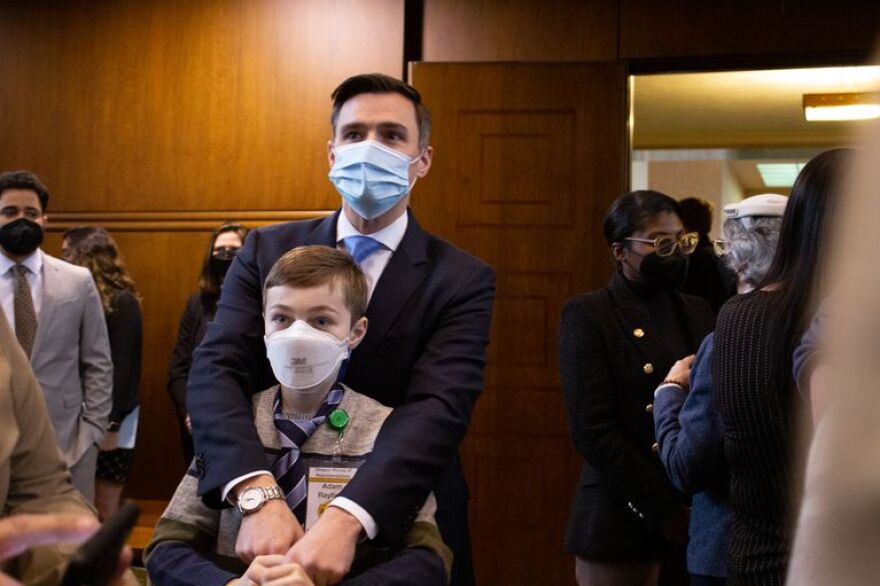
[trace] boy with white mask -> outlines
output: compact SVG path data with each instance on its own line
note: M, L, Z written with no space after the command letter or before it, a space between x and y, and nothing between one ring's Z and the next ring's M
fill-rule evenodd
M313 583L298 564L286 562L282 555L258 556L249 566L236 555L235 545L242 518L274 499L284 500L307 532L372 451L376 435L391 409L342 385L339 380L350 353L366 335L367 283L361 270L347 253L323 246L304 246L289 251L274 264L263 287L266 353L279 384L253 396L254 421L266 453L267 463L278 481L278 487L252 487L241 493L237 507L216 511L205 506L197 494L197 477L192 468L184 478L156 527L151 543L145 552L147 568L154 584L259 583L266 577L307 585ZM429 495L399 550L384 549L369 541L359 544L351 573L343 583L424 584L446 584L451 559L434 522L435 499Z

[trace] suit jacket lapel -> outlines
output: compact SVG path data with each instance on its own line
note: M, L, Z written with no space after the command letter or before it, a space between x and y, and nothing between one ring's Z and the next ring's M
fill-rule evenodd
M341 213L341 207L333 214L323 219L306 237L304 243L306 245L324 245L336 248L336 228L339 214Z
M31 357L37 356L42 342L51 330L51 325L55 308L58 304L58 299L54 294L64 286L58 274L58 268L53 259L41 251L42 259L42 295L40 311L37 322L37 329L32 350Z
M367 311L369 323L366 337L356 352L361 355L368 354L385 335L397 318L407 300L425 279L427 272L427 236L417 223L412 213L408 210L409 218L406 232L397 250L393 253L378 282L371 298Z
M619 272L614 275L608 288L615 306L615 315L625 332L627 337L632 340L646 359L645 368L650 363L652 372L660 364L671 363L672 358L660 338L661 334L653 319L644 306Z

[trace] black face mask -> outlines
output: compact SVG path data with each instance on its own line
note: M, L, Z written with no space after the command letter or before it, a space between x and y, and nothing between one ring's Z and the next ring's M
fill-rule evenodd
M212 256L210 260L212 270L219 276L221 280L224 278L234 258L234 253L229 257L227 258L219 256Z
M652 289L670 291L680 287L684 282L687 274L688 264L688 257L677 252L669 256L661 257L654 253L644 256L639 271L644 281L645 285Z
M38 248L43 240L43 230L41 226L32 220L25 218L20 218L0 227L0 246L9 253L18 256L24 256L28 255Z

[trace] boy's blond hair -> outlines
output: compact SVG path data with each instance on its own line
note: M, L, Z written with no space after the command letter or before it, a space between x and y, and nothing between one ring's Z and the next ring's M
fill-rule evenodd
M337 284L342 287L344 302L351 315L352 324L365 315L368 297L368 285L362 270L348 253L327 246L309 245L292 249L280 257L272 267L265 281L263 289L263 302L265 307L266 292L269 288L285 285L293 287L307 288L328 284L332 290Z

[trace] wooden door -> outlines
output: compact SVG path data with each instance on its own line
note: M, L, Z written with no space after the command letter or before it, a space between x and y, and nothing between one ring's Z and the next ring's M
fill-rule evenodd
M497 288L485 386L461 452L471 492L471 525L478 584L573 584L573 558L564 554L564 530L581 463L568 432L558 373L558 323L563 303L572 295L604 285L613 267L600 229L607 205L625 190L627 163L627 87L624 67L617 64L457 64L421 63L412 65L412 79L433 114L434 167L414 191L413 206L422 225L485 260L497 270Z

